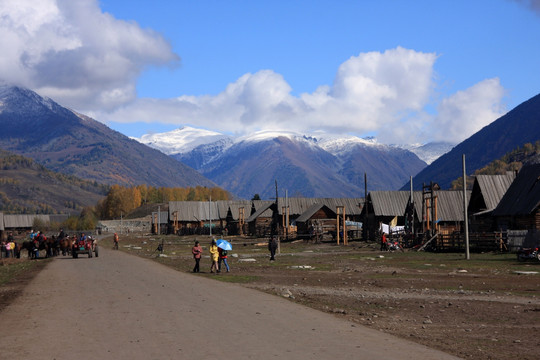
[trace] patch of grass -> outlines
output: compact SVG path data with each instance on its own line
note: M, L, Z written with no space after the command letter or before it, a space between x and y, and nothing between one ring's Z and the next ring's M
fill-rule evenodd
M236 275L226 274L228 275L214 276L211 278L217 280L219 281L234 283L250 283L259 280L259 276L243 275Z
M49 260L30 261L26 260L3 260L0 264L0 286L4 285L8 283L20 275L21 275L28 271L32 270L37 267L41 266L42 268Z

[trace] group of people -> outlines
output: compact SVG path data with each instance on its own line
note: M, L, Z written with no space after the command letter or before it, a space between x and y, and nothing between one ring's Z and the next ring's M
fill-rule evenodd
M215 239L213 239L210 245L209 250L212 263L210 269L210 273L221 273L222 262L226 268L226 272L230 272L230 268L228 262L228 254L227 250L218 247ZM203 249L199 241L195 241L195 243L192 249L192 253L195 261L195 265L193 269L194 273L200 273L200 261L203 253ZM278 244L275 238L273 236L269 241L268 245L268 249L270 253L270 261L274 261L277 248L278 248Z
M225 266L226 272L230 272L230 268L227 260L228 258L228 251L218 247L215 239L213 239L210 245L209 250L212 262L210 272L213 273L220 273L222 262ZM194 273L200 273L200 260L202 256L203 250L201 245L199 241L195 241L195 244L192 249L192 253L195 260L195 265L193 269Z
M8 235L7 240L1 242L1 246L0 257L2 257L2 254L5 254L5 257L8 258L16 257L16 252L18 244L15 241L12 233L11 231Z

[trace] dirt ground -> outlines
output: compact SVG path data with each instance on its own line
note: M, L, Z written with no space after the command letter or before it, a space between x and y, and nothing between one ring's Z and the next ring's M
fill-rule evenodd
M288 298L293 301L375 329L426 345L463 358L486 359L540 359L540 263L518 263L514 254L471 254L471 260L465 260L463 254L439 254L411 251L389 253L379 251L377 244L353 242L346 246L327 243L319 244L300 242L283 243L275 262L270 262L264 239L227 238L233 245L233 251L229 252L230 273L210 274L210 261L208 257L209 238L200 236L205 255L201 262L202 273L194 276L212 277L217 280L239 283L245 286ZM120 237L121 250L136 255L150 258L184 272L189 272L194 265L190 250L195 237L160 237L131 235ZM24 282L13 281L1 287L0 308L9 300L5 288L15 291ZM161 242L165 247L162 255L156 249ZM105 247L111 240L107 238L101 243Z

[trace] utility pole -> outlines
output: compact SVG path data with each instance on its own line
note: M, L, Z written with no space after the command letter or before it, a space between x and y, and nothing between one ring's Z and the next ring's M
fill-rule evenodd
M369 220L368 214L368 210L367 183L367 173L364 173L365 197L364 201L365 215L363 226L363 234L365 235L365 239L362 240L366 241L369 240L369 233L368 218Z
M210 233L210 237L212 237L212 220L211 203L211 195L209 195L209 225Z
M286 189L285 192L285 236L288 241L289 227L289 204L288 193L288 189Z
M278 245L277 250L277 254L280 254L280 245L279 226L279 217L278 213L279 209L278 198L278 191L277 178L275 181L276 203L276 213L277 211L276 224L277 242Z
M463 177L463 197L464 205L463 203L464 209L464 227L465 239L466 255L466 259L470 261L469 243L468 222L467 200L466 187L466 173L465 158L465 154L462 155Z
M413 184L413 178L414 177L410 176L410 189L411 207L412 216L411 227L411 233L414 237L414 203Z
M162 234L160 232L160 206L158 206L157 227L158 232L157 230L158 235Z

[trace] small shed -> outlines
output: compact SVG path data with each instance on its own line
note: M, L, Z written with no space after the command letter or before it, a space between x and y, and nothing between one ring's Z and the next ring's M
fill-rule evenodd
M253 203L252 212L250 216L246 220L248 227L248 233L253 236L261 237L265 237L270 235L271 228L272 218L273 213L271 207L275 203L271 201L259 201L258 204Z
M321 240L324 234L335 234L337 228L336 225L337 217L336 212L331 209L326 205L318 203L315 203L296 219L297 233L297 238L311 239L316 238L317 240Z

